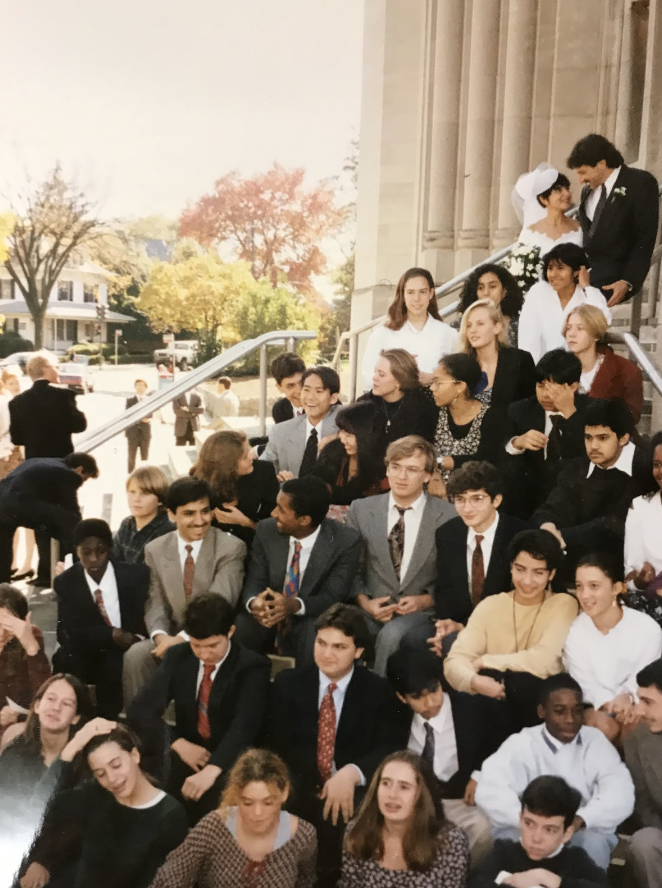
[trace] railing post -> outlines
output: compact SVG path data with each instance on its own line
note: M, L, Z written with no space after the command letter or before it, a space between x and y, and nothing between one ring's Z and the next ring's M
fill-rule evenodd
M358 334L350 336L349 345L349 362L350 388L349 397L351 402L355 401L357 394L358 355Z
M266 434L266 416L267 394L267 344L265 343L260 346L260 383L259 406L259 433L263 438Z
M286 351L290 352L294 352L296 349L295 340L293 337L289 337L286 341Z
M640 333L642 314L642 294L638 298L631 299L631 323L630 330L638 339Z

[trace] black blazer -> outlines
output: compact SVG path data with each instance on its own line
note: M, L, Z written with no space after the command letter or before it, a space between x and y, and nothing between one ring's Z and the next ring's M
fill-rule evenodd
M378 407L384 418L386 441L387 445L407 435L420 435L433 444L439 412L430 391L422 388L406 392L389 420L383 398L369 392L356 399L360 401L370 401Z
M368 784L381 761L392 752L406 748L409 734L409 711L404 711L387 681L360 665L355 665L353 674L348 686L337 726L334 753L335 764L338 770L351 762L360 768ZM275 678L272 688L269 724L269 744L283 759L288 766L296 790L306 795L316 794L321 787L317 764L319 673L317 665L280 672Z
M273 464L264 460L254 460L253 465L253 470L250 474L241 476L237 480L237 508L255 523L269 518L276 504L277 497L280 487ZM214 521L214 526L237 537L250 547L254 538L255 531L251 528L240 525L233 525L224 524Z
M63 457L73 452L72 434L85 431L87 424L86 416L77 409L75 396L73 392L53 386L46 380L36 380L31 388L9 400L10 426L10 436L14 444L24 446L26 459L37 457Z
M57 639L62 648L88 655L116 648L112 641L112 627L107 625L93 599L81 563L77 563L54 579L54 590L57 596L58 611L57 624ZM144 564L130 564L112 561L116 579L121 619L121 628L135 635L147 636L144 620L144 614L149 588L150 571Z
M125 432L127 438L129 439L137 437L141 434L145 434L146 431L151 433L151 424L140 420L133 425L127 428ZM138 397L134 395L127 398L125 406L126 411L138 403ZM146 418L151 420L153 414L149 414Z
M236 641L232 641L229 653L214 677L208 704L208 715L211 732L210 740L204 740L198 733L197 681L200 663L187 642L175 645L167 651L160 666L130 706L127 715L128 721L143 741L147 755L157 759L162 750L164 724L162 718L170 702L174 700L175 714L174 736L205 747L212 752L209 762L227 772L242 752L254 745L262 726L268 699L270 664L266 657L248 650Z
M468 528L460 517L455 517L436 530L437 578L434 595L437 617L441 619L452 619L465 625L473 609L471 601L467 565L467 548ZM482 598L509 590L512 585L507 553L507 547L514 536L522 530L532 527L532 523L499 512L499 518L485 579Z
M77 499L77 491L83 482L80 474L65 464L61 458L29 458L22 463L0 482L0 514L10 517L15 503L19 500L24 504L32 502L43 502L60 507L81 517Z
M535 364L530 353L522 349L511 347L502 347L499 351L497 365L491 393L491 406L507 408L511 403L535 395L536 380L535 375Z
M294 409L290 401L285 397L281 397L274 402L272 409L272 417L275 424L286 421L294 417Z
M583 189L578 217L584 234L584 246L591 264L590 276L592 286L600 287L622 279L628 281L633 287L630 295L640 290L648 272L657 234L659 210L659 194L657 181L651 173L623 165L594 231L591 236L591 222L586 214L585 206L592 189L587 186Z
M319 535L313 546L300 586L299 595L304 602L306 616L317 617L333 604L348 600L352 593L352 581L359 568L362 546L361 535L354 529L330 519L324 519L320 527ZM283 590L288 563L289 537L278 532L274 518L259 522L251 550L243 595L243 605L266 589Z

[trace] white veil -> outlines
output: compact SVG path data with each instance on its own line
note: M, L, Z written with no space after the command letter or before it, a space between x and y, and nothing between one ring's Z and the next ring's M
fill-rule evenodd
M512 201L516 212L525 229L539 221L546 216L547 212L545 208L541 206L537 199L538 195L551 188L558 177L559 171L547 162L543 162L534 170L519 177L512 192Z

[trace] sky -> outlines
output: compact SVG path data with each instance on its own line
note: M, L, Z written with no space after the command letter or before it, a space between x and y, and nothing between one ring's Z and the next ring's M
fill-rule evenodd
M56 161L98 200L103 218L128 218L160 214L176 218L184 207L212 189L215 180L234 168L246 176L269 168L274 160L287 167L304 166L311 184L338 172L359 129L363 11L361 0L113 0L0 0L2 47L0 51L0 203L30 178L40 180Z

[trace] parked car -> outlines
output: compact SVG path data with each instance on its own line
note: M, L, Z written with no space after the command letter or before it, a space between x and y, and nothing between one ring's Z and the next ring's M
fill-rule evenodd
M0 370L12 366L19 366L22 372L25 373L25 369L28 361L35 355L35 351L24 351L11 354L0 361Z
M179 340L163 348L157 349L153 352L154 363L157 365L162 363L166 364L173 355L173 345L174 347L174 358L176 366L183 371L189 369L195 362L197 356L199 345L198 340Z
M76 354L73 359L59 365L59 376L58 380L59 384L80 393L92 393L94 389L89 362L89 356L85 355Z

